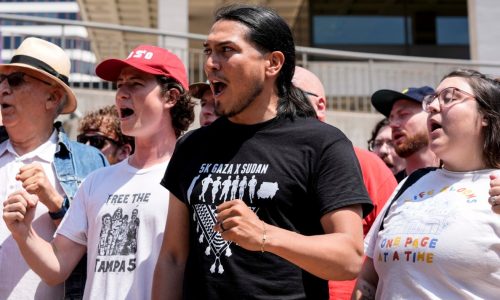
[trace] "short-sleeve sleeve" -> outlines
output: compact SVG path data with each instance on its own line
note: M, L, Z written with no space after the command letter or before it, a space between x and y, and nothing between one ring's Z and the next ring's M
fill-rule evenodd
M90 182L88 177L80 186L75 195L70 207L58 228L56 234L62 235L75 242L83 245L87 245L87 236L88 226L86 205L85 204L89 197L88 198L89 193L88 190Z

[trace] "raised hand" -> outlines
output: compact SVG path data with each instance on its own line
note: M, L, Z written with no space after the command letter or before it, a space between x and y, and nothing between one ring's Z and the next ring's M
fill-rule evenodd
M51 183L46 175L42 166L40 163L32 163L21 167L19 172L16 176L16 180L18 180L22 183L22 187L29 193L38 196L38 199L51 211L58 211L60 208L63 200L62 196L60 196L55 188Z
M224 240L231 241L244 248L251 251L264 251L264 245L266 238L266 228L268 225L261 221L257 215L241 200L231 200L223 203L217 207L217 223L214 227L214 230L219 232Z
M490 174L490 188L489 192L490 196L488 200L489 204L492 205L492 209L495 213L500 214L500 174L498 173L492 173L494 174Z
M36 207L38 200L36 196L30 194L24 190L19 190L9 195L3 204L3 218L8 228L12 233L14 239L26 237L31 227L31 224L34 218Z

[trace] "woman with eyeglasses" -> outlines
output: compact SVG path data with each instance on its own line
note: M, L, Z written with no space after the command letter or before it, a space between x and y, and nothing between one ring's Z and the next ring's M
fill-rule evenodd
M423 109L429 113L427 124L431 142L431 150L441 159L442 167L428 172L401 193L399 197L388 203L375 222L365 240L367 258L364 264L353 293L353 299L498 299L500 292L500 217L493 212L489 199L490 175L500 167L500 82L474 70L457 70L446 75L436 89L437 93L426 97L422 103Z
M406 168L406 163L405 159L401 158L396 152L392 140L392 130L386 117L377 123L373 129L371 138L368 142L368 149L375 154L380 157L393 173L397 181L399 182L406 177L405 166Z

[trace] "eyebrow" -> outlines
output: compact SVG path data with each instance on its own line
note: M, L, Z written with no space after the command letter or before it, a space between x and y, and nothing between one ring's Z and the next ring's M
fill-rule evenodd
M215 43L214 47L215 46L219 47L227 45L232 45L235 43L232 41L221 41L219 42L215 42ZM203 47L208 47L209 45L209 41L205 41L204 43L203 41Z
M132 76L124 78L121 76L120 75L117 79L117 82L121 81L138 80L146 80L140 76L136 75L132 75Z

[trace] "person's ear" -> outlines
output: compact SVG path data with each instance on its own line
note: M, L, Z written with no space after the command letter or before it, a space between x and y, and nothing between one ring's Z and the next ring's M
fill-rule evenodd
M485 127L489 125L489 123L486 117L483 116L482 119L481 124L484 128Z
M169 105L168 106L168 108L173 107L177 102L181 95L180 91L176 88L170 88L166 94L164 96L165 100L165 104Z
M132 146L129 144L125 144L121 146L120 147L117 152L116 157L118 161L122 161L128 158L131 154L132 150Z
M323 97L318 97L318 98L316 106L317 109L316 112L319 120L324 121L325 121L326 117L326 99Z
M277 76L282 68L285 61L285 59L284 54L280 51L274 51L270 53L269 53L267 58L266 71L266 75L270 77Z
M64 96L64 92L60 89L53 89L48 95L46 103L47 110L55 107L57 108L60 104Z

